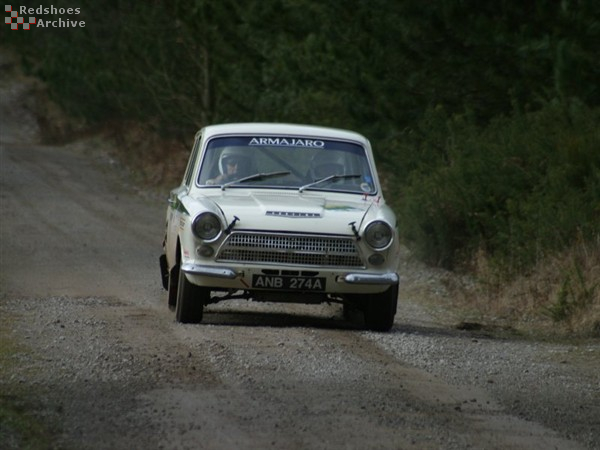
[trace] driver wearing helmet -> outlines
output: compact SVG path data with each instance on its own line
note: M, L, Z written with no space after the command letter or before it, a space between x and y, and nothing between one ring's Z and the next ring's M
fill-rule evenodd
M207 181L207 184L221 184L244 177L250 173L250 164L251 160L245 150L241 148L229 147L223 150L219 158L218 165L220 174L216 177Z
M309 171L309 176L313 182L333 175L343 175L345 171L344 159L342 155L334 151L321 151L312 158Z

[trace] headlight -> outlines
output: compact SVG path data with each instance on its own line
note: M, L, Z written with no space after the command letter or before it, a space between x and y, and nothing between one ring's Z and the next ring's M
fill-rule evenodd
M377 249L382 249L388 246L392 239L393 235L392 228L386 222L380 221L374 221L367 226L365 232L364 237L367 242L372 248Z
M222 229L220 220L214 213L204 212L197 216L194 220L192 226L192 230L195 236L206 241L213 240L218 237Z

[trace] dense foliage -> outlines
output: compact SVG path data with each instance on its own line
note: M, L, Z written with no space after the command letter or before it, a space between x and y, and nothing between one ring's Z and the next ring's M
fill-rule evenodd
M387 195L399 213L401 230L407 243L432 263L453 267L482 251L503 268L524 270L545 254L566 248L576 239L598 240L600 225L600 3L595 0L495 1L458 0L443 2L364 0L329 1L307 0L185 0L141 2L80 0L80 20L86 20L85 28L34 29L29 32L3 32L3 39L17 47L31 71L46 80L53 94L68 111L93 123L111 120L143 121L164 134L189 139L196 129L207 123L241 121L281 121L313 123L355 129L369 136L386 175Z
M495 118L484 127L478 127L471 115L449 115L441 108L431 109L417 125L402 134L396 145L406 151L398 151L397 165L415 167L407 176L407 182L393 188L402 199L400 206L404 217L410 218L405 224L405 233L422 257L433 263L448 265L468 261L477 251L492 256L495 263L515 273L520 273L548 255L566 248L578 239L598 239L600 229L600 108L591 109L576 101L565 103L556 101L547 103L540 111Z

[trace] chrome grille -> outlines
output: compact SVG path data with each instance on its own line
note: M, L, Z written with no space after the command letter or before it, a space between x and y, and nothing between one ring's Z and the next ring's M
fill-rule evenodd
M267 211L266 214L268 216L284 217L299 218L317 218L321 217L321 214L317 212L305 212L283 211Z
M216 260L224 262L230 261L314 266L355 267L363 267L364 265L354 242L351 238L310 235L264 234L260 233L236 232L229 236L219 250Z

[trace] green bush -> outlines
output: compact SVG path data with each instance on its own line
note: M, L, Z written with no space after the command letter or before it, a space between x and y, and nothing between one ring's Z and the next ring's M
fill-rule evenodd
M474 253L482 250L503 269L515 273L530 267L543 256L565 248L578 238L591 239L600 232L600 109L590 109L577 102L566 104L557 101L547 103L537 112L519 113L497 119L485 127L476 127L469 116L447 115L440 109L433 111L420 123L422 142L413 141L413 147L403 149L409 160L418 154L421 161L408 161L415 168L404 183L396 191L396 206L400 213L403 236L425 260L448 267L467 262ZM412 131L406 131L409 143ZM443 143L439 136L447 136ZM425 127L434 127L426 133Z

